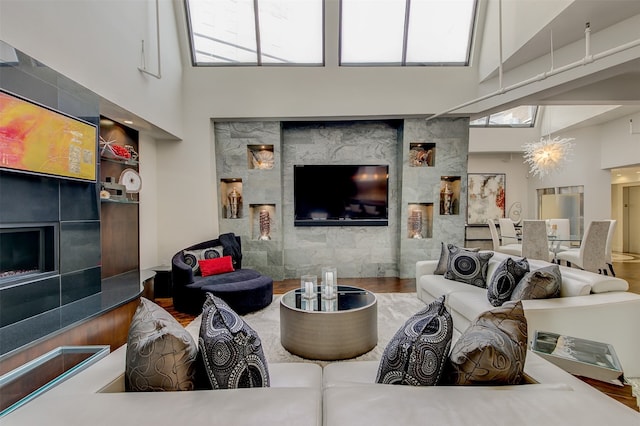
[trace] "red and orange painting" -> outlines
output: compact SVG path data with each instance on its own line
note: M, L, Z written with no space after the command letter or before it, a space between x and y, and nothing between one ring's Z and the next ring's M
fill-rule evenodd
M93 181L96 181L97 127L93 125L0 91L0 168Z

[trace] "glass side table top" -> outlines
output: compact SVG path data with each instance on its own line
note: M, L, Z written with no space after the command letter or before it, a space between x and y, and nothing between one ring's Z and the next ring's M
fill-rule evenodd
M52 350L29 362L5 374L0 377L0 403L0 418L13 411L108 355L111 347L107 345L95 345L93 346L62 346Z
M320 286L316 287L315 296L309 299L302 296L301 289L295 289L283 294L281 303L290 308L314 312L329 312L353 310L363 308L375 303L376 299L374 294L364 289L352 286L338 285L336 298L328 299L322 296L320 290Z

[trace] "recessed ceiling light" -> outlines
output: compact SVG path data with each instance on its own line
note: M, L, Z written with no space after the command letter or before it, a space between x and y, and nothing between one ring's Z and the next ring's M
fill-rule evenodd
M129 120L124 120L124 123L127 124L133 124L133 121Z

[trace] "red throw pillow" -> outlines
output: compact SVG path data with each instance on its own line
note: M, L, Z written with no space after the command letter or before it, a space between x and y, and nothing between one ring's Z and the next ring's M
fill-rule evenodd
M224 257L210 259L198 260L202 276L204 277L234 271L232 260L232 256L222 256Z

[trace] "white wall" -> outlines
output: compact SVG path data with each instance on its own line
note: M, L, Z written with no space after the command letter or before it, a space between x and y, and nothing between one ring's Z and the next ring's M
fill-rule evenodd
M575 0L565 0L547 1L542 8L539 1L521 0L502 0L502 39L503 61L505 61L519 49L533 36L540 31L559 13ZM499 44L500 40L499 33L499 0L487 0L488 4L487 11L487 20L482 39L482 50L481 61L479 65L479 71L481 79L485 78L497 69L500 62L499 57Z
M115 0L87 1L65 0L1 0L0 5L0 39L33 57L113 103L178 137L182 136L182 122L179 112L182 106L181 83L182 65L180 57L173 5L166 1L160 1L162 78L158 79L141 73L138 69L141 64L141 41L146 40L147 68L155 73L157 57L154 47L156 37L155 14L155 0Z
M636 164L640 164L640 114L636 114L606 123L601 126L602 142L600 151L601 161L602 168L612 168ZM629 119L633 119L633 130L635 134L630 134Z
M567 137L573 137L575 145L570 160L563 169L544 178L530 177L527 191L529 198L528 204L530 217L536 217L537 207L537 199L536 190L542 188L574 186L584 185L584 221L585 227L591 220L607 219L611 218L611 177L609 171L602 169L601 162L598 154L601 150L602 134L600 127L591 126L556 134L552 136Z
M468 173L506 173L505 212L508 218L510 206L519 201L522 205L522 219L526 219L533 218L523 214L528 211L527 185L528 187L527 172L527 168L522 160L522 156L518 154L502 153L470 153L468 157Z

